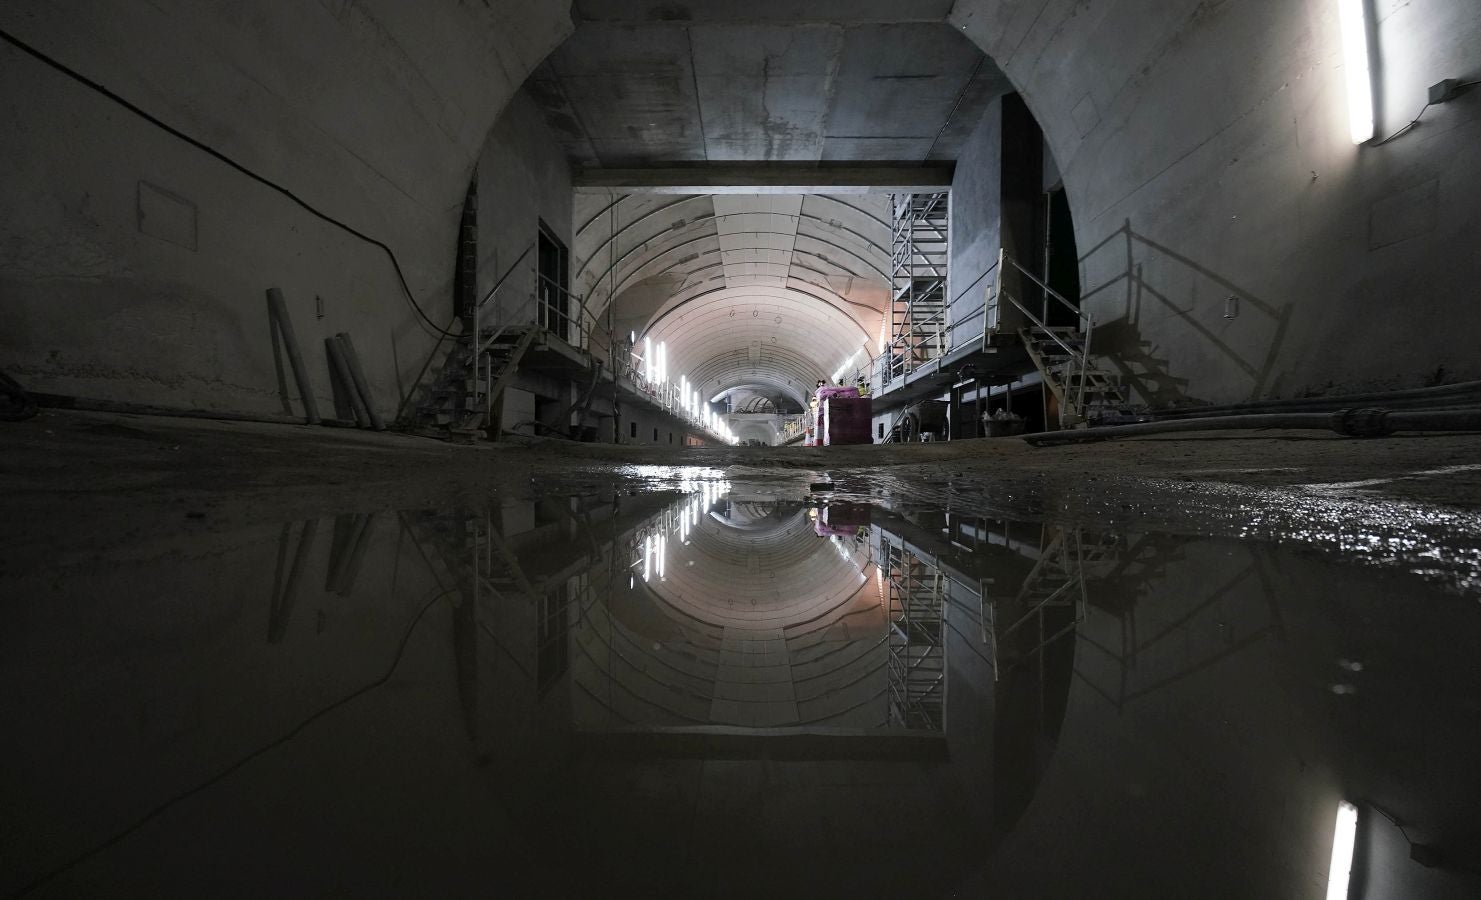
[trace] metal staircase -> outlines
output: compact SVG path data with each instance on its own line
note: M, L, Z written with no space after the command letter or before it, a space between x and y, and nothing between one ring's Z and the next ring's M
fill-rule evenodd
M528 578L514 554L497 530L492 510L455 509L451 510L404 512L401 516L402 523L440 580L477 605L485 597L500 600L522 597L530 601L539 601L544 595Z
M1129 405L1129 397L1119 376L1096 365L1088 354L1094 323L1087 323L1083 329L1077 326L1050 326L1034 325L1020 329L1019 335L1031 361L1042 376L1045 385L1058 400L1061 428L1083 424L1094 425L1124 414Z
M1004 672L1042 654L1047 647L1074 630L1085 617L1087 607L1086 566L1106 566L1114 562L1116 546L1103 540L1089 545L1078 530L1058 529L1014 597L1006 602L995 600L987 604L984 629L991 644L995 678L1001 678Z
M947 349L946 311L947 303L949 193L892 194L892 293L890 329L891 351L890 369L886 382L944 354Z
M444 430L453 435L474 438L486 437L495 402L512 381L521 359L537 336L537 330L529 324L482 330L475 343L475 333L460 335L437 380L428 392L425 403L417 408L418 424Z
M1016 334L1046 386L1058 402L1060 428L1104 424L1117 419L1132 419L1135 414L1130 394L1119 375L1096 364L1091 349L1096 325L1093 317L1046 284L1043 280L1001 250L997 264L998 278L990 290L986 306L984 342L989 343L995 336ZM1037 315L1004 284L1011 281L1022 290L1040 293L1043 300ZM1072 325L1049 324L1056 318L1072 320Z
M892 726L933 731L944 731L946 682L945 622L945 581L940 570L902 547L886 543L885 560L888 586L886 600L890 626L888 667L889 721Z

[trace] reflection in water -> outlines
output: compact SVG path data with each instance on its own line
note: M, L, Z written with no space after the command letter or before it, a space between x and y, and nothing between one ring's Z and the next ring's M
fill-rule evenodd
M64 572L12 567L2 586L15 618L0 655L1 712L23 737L3 749L0 892L7 894L349 892L487 893L489 886L553 895L642 890L651 895L818 894L1184 895L1321 896L1339 801L1353 798L1404 820L1411 839L1463 860L1472 842L1478 664L1463 646L1481 634L1475 604L1270 546L1155 534L1118 534L867 502L788 497L699 476L674 493L570 497L313 520L140 548L135 557ZM1475 884L1455 869L1415 874L1386 819L1370 815L1361 829L1354 891L1465 896Z

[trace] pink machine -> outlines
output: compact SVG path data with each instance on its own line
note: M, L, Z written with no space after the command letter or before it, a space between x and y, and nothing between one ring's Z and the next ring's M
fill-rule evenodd
M813 411L814 416L805 444L809 446L828 446L871 443L872 404L869 398L860 396L856 387L822 387L816 391L816 405Z

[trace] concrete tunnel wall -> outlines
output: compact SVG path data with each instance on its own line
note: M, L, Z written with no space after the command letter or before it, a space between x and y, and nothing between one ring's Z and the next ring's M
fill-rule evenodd
M1356 147L1350 141L1337 4L1331 0L1120 0L957 0L950 20L999 64L1030 105L1062 170L1075 222L1087 308L1110 326L1104 334L1135 372L1161 373L1162 389L1216 402L1337 387L1411 387L1431 380L1481 377L1473 336L1481 331L1475 286L1481 276L1481 189L1481 90L1429 110L1421 127L1383 147ZM1481 7L1472 0L1376 0L1378 134L1391 135L1420 111L1432 82L1481 78ZM1223 319L1228 296L1239 296L1237 318Z
M177 407L283 414L279 372L285 373L292 412L302 411L286 360L276 361L264 296L267 287L282 287L323 413L328 413L331 381L321 338L346 330L353 335L378 404L389 417L435 340L409 305L383 252L306 212L292 202L5 42L0 44L0 94L10 125L0 136L0 207L0 366L32 390ZM491 126L530 70L572 30L566 4L519 0L492 5L439 3L436 10L385 0L290 4L44 2L19 0L0 7L0 28L395 250L418 302L439 326L450 322L455 244L464 191ZM323 297L323 319L316 318L315 296Z
M1481 377L1471 338L1481 327L1474 286L1481 275L1481 196L1473 182L1481 160L1481 91L1429 110L1421 127L1383 147L1354 147L1349 139L1336 4L1325 0L1134 0L1097 4L1067 0L957 0L949 19L1002 67L1038 117L1064 178L1075 219L1087 306L1105 323L1104 342L1163 392L1219 401L1334 387L1410 386L1430 380ZM0 194L8 211L0 249L0 342L5 368L35 390L180 406L268 413L283 411L262 291L283 286L306 353L320 358L319 338L343 329L353 333L379 394L401 393L431 346L382 254L13 48L0 44L0 91L13 124L1 138ZM462 193L490 125L529 71L572 30L566 3L514 2L423 11L383 0L276 6L269 17L229 5L17 2L0 9L0 27L397 249L417 298L434 320L449 320L453 248ZM1481 76L1481 12L1471 0L1377 0L1379 134L1392 133L1422 107L1428 83ZM319 359L315 390L328 397L328 370ZM1238 296L1238 316L1223 318L1228 296ZM315 319L314 295L324 297L325 319Z

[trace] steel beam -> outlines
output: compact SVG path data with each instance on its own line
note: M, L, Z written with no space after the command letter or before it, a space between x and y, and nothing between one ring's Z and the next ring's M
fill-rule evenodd
M724 163L687 166L621 169L613 168L595 168L578 171L572 180L577 193L605 193L614 189L632 193L671 194L811 194L932 193L950 189L954 170L953 164L834 166Z

